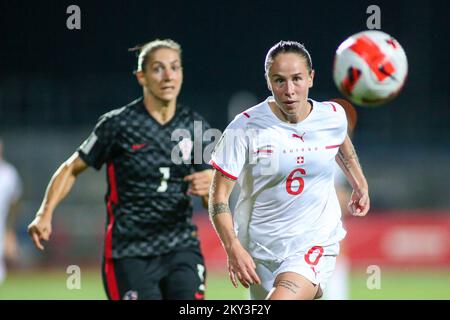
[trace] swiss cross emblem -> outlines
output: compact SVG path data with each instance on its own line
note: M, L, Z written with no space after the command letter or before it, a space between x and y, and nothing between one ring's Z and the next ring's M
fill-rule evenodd
M298 156L297 159L297 164L303 164L304 162L304 156Z

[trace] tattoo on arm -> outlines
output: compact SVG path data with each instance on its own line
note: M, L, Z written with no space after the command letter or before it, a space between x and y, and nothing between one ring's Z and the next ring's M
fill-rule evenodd
M346 171L350 171L351 167L350 161L349 160L355 159L359 167L361 167L355 150L353 146L350 146L350 152L348 156L345 156L344 152L340 149L339 148L338 155L339 159L340 159L344 166Z
M217 215L221 213L230 213L231 215L231 211L228 204L224 203L216 203L211 205L210 208L210 217L213 218Z
M209 197L209 210L210 219L214 218L217 215L221 213L231 213L228 203L222 202L214 203L215 201L214 196L210 196L212 197ZM211 194L214 195L216 190L217 184L217 182L215 178L213 178L211 188ZM222 176L228 179L230 179L229 178L222 174Z
M348 172L350 169L350 164L349 162L345 157L341 149L340 151L339 149L338 153L338 157L343 165L345 170Z
M295 282L288 280L279 280L273 285L276 287L282 287L287 289L291 291L292 293L297 294L297 290L299 287Z

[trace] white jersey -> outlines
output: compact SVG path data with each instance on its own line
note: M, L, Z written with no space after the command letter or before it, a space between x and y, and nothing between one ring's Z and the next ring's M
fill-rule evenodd
M283 122L272 112L268 103L270 98L238 115L228 126L216 146L210 163L225 175L238 181L241 191L233 216L238 237L254 258L265 260L283 260L291 255L303 252L314 246L326 246L334 244L343 239L345 234L341 221L341 212L334 185L335 155L346 137L347 121L344 109L338 103L310 101L313 106L312 111L305 120L295 124Z
M21 184L19 176L15 168L10 164L0 159L0 283L4 276L3 254L4 246L5 225L11 204L19 198L21 194Z

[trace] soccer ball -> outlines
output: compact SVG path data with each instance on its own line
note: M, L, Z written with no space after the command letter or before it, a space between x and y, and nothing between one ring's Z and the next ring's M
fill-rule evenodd
M391 36L383 32L374 30L369 30L352 35L341 44L336 51L333 67L333 75L334 81L337 87L344 96L356 104L363 106L375 106L385 103L398 95L404 84L407 76L408 66L406 54L400 44Z

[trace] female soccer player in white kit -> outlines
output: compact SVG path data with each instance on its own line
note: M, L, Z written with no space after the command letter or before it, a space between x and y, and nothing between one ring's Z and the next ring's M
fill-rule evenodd
M335 160L341 166L354 190L348 206L353 215L364 217L370 206L367 183L358 161L353 145L347 135L347 120L343 108L335 102L318 102L308 98L308 91L313 84L314 72L309 54L302 44L291 41L281 41L273 46L266 56L265 69L268 86L273 95L261 103L236 116L224 132L213 153L211 163L216 168L211 188L209 211L212 222L227 253L230 278L235 287L238 279L244 287L249 288L252 299L312 299L320 297L328 279L333 271L340 241L346 236L341 221L341 212L334 185L333 174ZM237 180L242 190L233 216L228 205L228 198Z
M22 191L22 182L16 168L10 163L3 159L3 143L0 137L0 285L6 277L6 264L4 259L16 259L18 254L16 234L14 224L18 211L18 206Z

